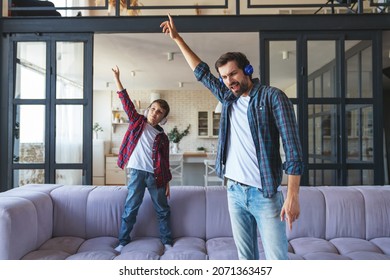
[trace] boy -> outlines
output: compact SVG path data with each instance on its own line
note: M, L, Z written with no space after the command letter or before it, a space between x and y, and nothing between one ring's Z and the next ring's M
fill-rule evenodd
M123 107L129 119L129 125L123 139L118 158L118 166L121 168L130 168L128 187L128 194L125 203L119 235L119 245L114 249L118 252L121 252L124 246L131 241L130 234L136 221L136 217L140 206L142 202L146 187L148 188L157 216L159 224L160 238L166 249L172 247L172 240L170 226L170 209L167 200L170 194L169 182L172 177L169 167L169 140L160 125L165 123L170 109L168 103L164 100L160 99L153 101L145 112L144 116L137 113L134 105L130 99L127 92L123 87L120 80L120 72L118 66L112 69L114 78Z

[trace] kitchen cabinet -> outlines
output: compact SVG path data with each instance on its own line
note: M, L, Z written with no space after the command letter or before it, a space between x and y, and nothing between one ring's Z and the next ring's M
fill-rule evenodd
M113 156L107 155L106 158L105 174L106 176L106 185L126 185L126 171L121 169L117 165L117 156Z
M197 118L198 124L197 126L198 130L198 137L201 138L216 138L218 137L219 129L220 118L221 114L213 111L199 111L198 114Z

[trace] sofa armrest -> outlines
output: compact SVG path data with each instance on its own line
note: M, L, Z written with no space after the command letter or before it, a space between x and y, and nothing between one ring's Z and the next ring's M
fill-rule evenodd
M21 191L19 192L4 192L0 197L0 259L19 259L29 252L36 249L52 236L53 212L53 206L49 195L41 192Z

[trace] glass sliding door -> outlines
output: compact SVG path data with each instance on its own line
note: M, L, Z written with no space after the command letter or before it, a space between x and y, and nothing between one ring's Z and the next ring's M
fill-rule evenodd
M305 158L305 173L301 180L301 185L319 186L324 185L362 185L383 184L384 180L382 124L375 120L380 120L382 113L381 95L375 96L375 90L374 85L380 84L375 73L380 73L380 60L372 54L381 52L381 46L375 38L378 34L358 33L354 32L346 33L322 34L260 33L260 50L262 81L285 91L295 106Z
M9 145L11 149L12 163L9 168L9 183L15 188L26 184L45 183L76 184L88 183L91 179L91 156L89 152L91 148L92 138L91 110L92 104L92 73L91 52L86 52L91 46L91 36L77 36L72 40L72 36L67 36L67 41L59 36L43 36L25 35L15 37L11 42L14 60L11 90L9 101L12 117L12 122L9 126Z

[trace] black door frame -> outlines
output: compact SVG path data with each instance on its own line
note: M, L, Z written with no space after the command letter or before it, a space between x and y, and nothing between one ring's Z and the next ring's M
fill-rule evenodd
M58 169L81 169L83 174L82 184L90 184L92 181L92 132L93 74L93 34L89 33L77 34L50 34L33 33L35 34L20 34L9 36L8 45L9 49L8 74L9 72L8 87L8 98L7 119L9 124L13 123L14 119L14 111L15 105L32 104L36 104L45 105L45 142L47 146L45 150L45 160L43 164L38 163L30 164L13 162L13 127L8 124L7 135L7 157L8 163L7 168L6 185L8 189L13 187L14 170L25 169L45 169L45 183L55 183L55 171ZM32 100L28 99L14 99L14 92L16 69L16 46L18 42L46 42L46 95L45 99ZM83 105L83 150L81 163L55 163L55 149L56 109L56 105ZM56 99L56 42L80 42L84 43L83 79L83 99Z
M260 59L263 63L260 64L260 78L263 83L269 84L270 79L269 75L270 63L269 57L270 53L269 46L269 41L284 41L291 40L296 41L297 59L296 77L297 85L297 97L290 100L298 107L298 113L297 118L304 155L304 160L306 167L301 180L301 185L309 185L309 169L324 170L330 167L338 172L338 179L335 185L346 186L348 182L348 168L363 169L367 168L374 170L374 185L383 185L385 181L383 150L383 139L382 135L383 113L382 76L380 75L382 67L382 63L381 56L377 55L382 53L382 31L368 32L345 31L307 32L270 32L260 32ZM371 102L373 106L374 136L374 159L373 163L350 164L346 162L347 152L346 129L345 119L340 119L340 137L338 161L337 165L331 164L310 164L308 154L308 98L307 94L308 90L307 86L308 82L307 67L307 42L310 40L334 40L337 42L336 47L336 72L338 75L338 90L341 94L340 98L329 99L330 104L337 103L341 105L340 116L345 116L345 109L347 104L365 104L368 99L360 98L357 100L345 98L345 75L340 73L346 73L344 42L347 40L368 40L372 42L373 87L373 97Z

